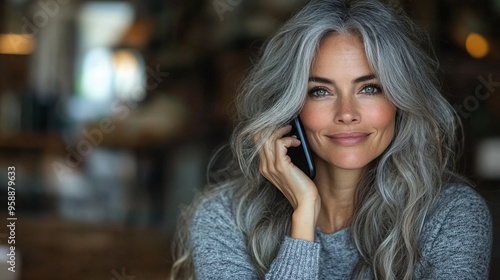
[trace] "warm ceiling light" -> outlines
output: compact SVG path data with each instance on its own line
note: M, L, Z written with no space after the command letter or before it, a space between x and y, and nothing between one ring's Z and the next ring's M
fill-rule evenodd
M30 54L33 52L35 45L35 40L32 35L24 34L0 34L0 54L19 55L25 55Z
M477 58L482 58L488 55L490 47L488 42L485 37L479 34L475 33L471 33L467 36L466 43L466 48L468 52L472 57Z

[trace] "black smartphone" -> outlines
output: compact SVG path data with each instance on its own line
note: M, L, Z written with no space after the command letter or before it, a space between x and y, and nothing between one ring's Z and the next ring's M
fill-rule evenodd
M309 178L314 179L316 171L311 151L310 150L306 135L301 122L298 116L291 121L292 129L289 135L294 135L300 140L301 144L297 147L292 147L288 148L287 155L289 155L293 163L303 171Z

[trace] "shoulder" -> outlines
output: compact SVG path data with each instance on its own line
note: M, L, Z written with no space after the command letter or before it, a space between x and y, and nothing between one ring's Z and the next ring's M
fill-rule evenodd
M195 231L201 227L226 226L235 224L232 208L232 204L233 194L231 190L227 189L219 189L208 192L201 193L194 210L192 221L192 231Z
M471 200L484 201L479 193L472 187L468 185L459 183L452 184L446 184L443 188L440 194L439 198L443 200L455 200L459 199Z
M458 218L468 216L489 216L488 206L483 198L476 190L469 186L464 184L449 184L445 186L440 194L436 203L435 212L446 212L448 216L450 215L453 210L458 210L462 209L466 211L455 213Z
M486 279L488 274L491 253L492 239L492 224L490 212L484 199L472 188L466 185L453 184L445 186L439 196L434 208L427 217L420 239L421 257L419 275L428 275L424 279Z
M246 279L250 276L254 277L253 267L246 251L246 244L244 236L237 225L232 206L234 196L231 190L227 189L211 192L200 199L198 203L192 218L189 233L189 238L191 243L193 262L197 279L232 279L232 277L240 276Z
M424 233L429 238L434 239L437 235L448 234L451 236L456 235L466 235L475 236L480 235L486 238L491 235L491 231L492 223L490 211L483 197L474 189L468 185L460 184L450 184L445 186L438 197L434 208L429 214L424 227Z
M214 191L201 193L194 206L195 208L189 226L189 235L195 253L194 255L195 259L199 253L202 256L214 248L223 246L234 246L234 243L241 239L241 235L238 231L231 206L231 193L226 190L218 190Z

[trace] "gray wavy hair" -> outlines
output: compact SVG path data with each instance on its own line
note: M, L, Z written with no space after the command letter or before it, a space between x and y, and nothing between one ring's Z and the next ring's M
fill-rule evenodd
M359 184L356 195L356 209L350 225L353 241L361 256L352 273L352 279L360 279L368 275L376 279L414 279L416 266L420 260L418 239L425 220L444 184L463 180L454 170L458 147L457 132L461 125L453 109L440 92L436 73L438 65L433 56L428 37L396 6L387 2L370 0L319 0L310 2L283 26L275 36L269 40L260 58L243 83L237 98L238 121L230 142L234 161L223 171L233 175L205 189L204 193L186 210L178 235L176 254L171 276L183 279L193 278L193 267L189 237L189 221L201 201L222 191L230 191L233 196L233 204L236 222L247 243L247 252L258 275L263 278L277 253L281 242L290 229L292 209L286 198L258 172L258 151L262 143L254 143L254 136L260 132L269 133L289 122L301 109L305 101L310 68L322 38L334 34L352 34L362 38L370 67L383 86L388 99L397 107L395 136L389 147L373 162Z

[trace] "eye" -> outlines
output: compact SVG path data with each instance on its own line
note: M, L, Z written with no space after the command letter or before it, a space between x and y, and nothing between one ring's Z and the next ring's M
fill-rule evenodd
M361 93L367 94L369 95L373 95L377 94L382 93L382 90L380 86L375 84L368 84L370 85L365 85L362 89Z
M329 94L328 90L324 88L320 87L315 87L310 90L309 90L308 94L312 97L316 98L320 98L328 96Z

